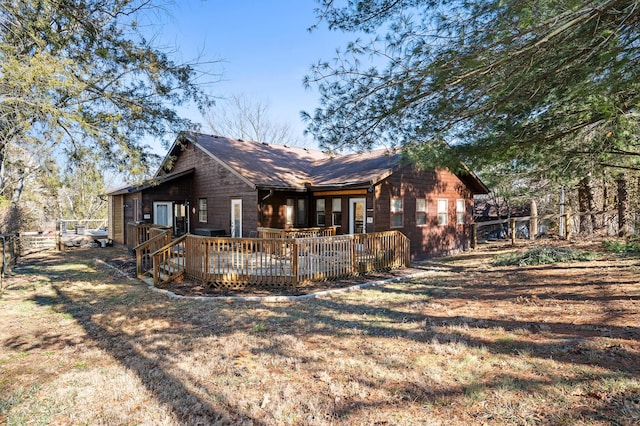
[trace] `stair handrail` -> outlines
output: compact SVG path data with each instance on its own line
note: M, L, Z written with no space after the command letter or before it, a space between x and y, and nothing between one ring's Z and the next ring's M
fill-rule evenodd
M142 264L143 259L142 255L144 250L149 247L153 244L164 239L169 235L169 239L171 230L167 229L155 236L146 241L143 242L134 247L133 250L136 254L137 276L142 276L144 272Z
M187 238L191 234L185 234L171 241L170 242L154 252L150 255L153 260L153 281L155 286L166 283L185 272L186 268L184 264L180 266L178 272L174 274L169 272L167 280L160 281L160 257L164 254L168 252L174 247L181 242Z
M160 252L165 251L169 249L174 245L182 241L187 238L190 234L185 234L173 240L172 240L164 246L160 248L154 252L149 255L153 257L160 253Z
M139 244L131 249L134 251L145 248L150 245L166 236L166 235L172 230L168 229L167 230L163 230L163 232Z

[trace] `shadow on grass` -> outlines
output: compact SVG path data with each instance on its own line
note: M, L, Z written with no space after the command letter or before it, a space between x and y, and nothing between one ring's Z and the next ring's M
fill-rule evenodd
M72 263L65 263L64 255L56 254L46 261L39 261L37 265L29 264L23 265L20 272L47 275L55 295L36 295L31 299L36 303L70 315L82 326L89 340L80 343L77 338L47 331L36 334L34 341L26 341L19 335L4 342L5 346L24 351L39 348L50 350L79 344L92 345L107 352L123 367L135 373L142 383L154 396L163 405L183 424L237 424L248 421L252 424L259 425L263 423L229 409L224 412L215 409L210 401L198 395L208 394L212 400L224 401L223 395L214 395L194 377L189 380L188 387L184 380L170 373L166 367L176 361L172 350L163 351L161 346L177 342L193 333L195 324L176 323L176 327L165 330L154 339L142 339L148 334L144 330L131 334L119 328L117 324L108 324L94 319L110 315L144 318L148 317L169 318L174 314L167 299L145 299L138 294L127 292L127 288L138 284L121 284L125 291L117 291L110 295L93 289L93 282L105 274L97 275L94 269L77 268L61 266L82 264L82 260L74 259ZM144 348L145 344L150 344L156 349Z
M374 389L382 385L394 388L397 400L372 399L367 401L345 398L326 402L334 419L338 420L360 412L411 403L444 404L451 398L475 393L514 389L524 393L535 392L546 385L563 387L640 375L640 359L638 351L621 346L596 347L588 344L593 337L618 337L639 341L639 329L601 324L584 324L580 327L564 321L540 322L425 314L410 305L453 298L485 301L515 299L527 286L514 290L486 283L472 283L461 288L459 283L416 282L405 287L398 285L366 290L399 297L383 307L370 303L366 297L354 302L340 296L291 304L269 304L175 301L149 292L138 282L112 281L120 287L111 294L93 288L91 282L97 280L95 271L62 266L68 259L59 257L41 264L29 266L28 271L48 276L55 293L49 296L35 295L33 301L69 314L83 327L92 343L107 352L123 366L136 373L146 388L183 423L208 423L218 420L260 422L242 414L229 403L224 411L215 409L210 400L224 401L223 395L216 394L196 377L177 376L170 368L179 354L188 351L192 340L206 336L224 336L240 330L251 332L250 326L239 319L252 317L259 309L269 313L262 332L264 346L252 348L253 354L268 353L283 357L292 357L310 369L327 367L314 365L314 358L293 353L286 339L276 339L280 336L295 336L303 340L322 335L333 345L345 336L377 337L428 345L436 341L442 344L463 342L467 347L482 349L494 354L556 360L562 363L601 368L604 372L588 374L569 380L561 374L537 379L520 377L516 374L499 373L479 382L460 386L432 387L410 382L380 383L364 377L354 378L363 386ZM615 404L633 404L635 396L614 394L611 398L592 401L588 407L575 408L582 417L596 421L620 420L624 414ZM534 336L542 330L548 338L545 343L529 341L520 335L494 340L476 336L474 330L502 329L507 332L520 331ZM149 319L166 321L167 325L161 331L123 330L117 318L143 321ZM77 343L55 333L41 336L38 346L58 347ZM3 343L26 351L30 342L15 338ZM605 303L611 300L604 296L583 299L589 303ZM369 359L381 369L389 368L373 353ZM187 304L197 304L201 310L184 315ZM399 326L408 322L420 325L407 330Z

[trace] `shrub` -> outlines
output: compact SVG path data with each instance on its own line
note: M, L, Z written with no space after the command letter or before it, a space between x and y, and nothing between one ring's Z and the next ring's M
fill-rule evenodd
M591 254L582 252L571 248L560 248L545 246L540 246L528 250L523 253L515 253L497 258L493 263L494 266L527 266L558 263L590 260L592 258Z
M640 238L631 238L625 241L616 240L610 241L609 240L603 241L603 248L610 252L621 254L636 254L640 253Z

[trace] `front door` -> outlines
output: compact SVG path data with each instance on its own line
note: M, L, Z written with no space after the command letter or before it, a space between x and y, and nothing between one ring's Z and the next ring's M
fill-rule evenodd
M231 237L236 238L242 238L242 199L235 199L231 201Z
M173 219L172 202L154 202L153 205L154 218L153 219L154 224L168 226L174 226Z
M349 229L351 234L366 233L365 220L365 209L366 199L362 198L351 198L349 201Z

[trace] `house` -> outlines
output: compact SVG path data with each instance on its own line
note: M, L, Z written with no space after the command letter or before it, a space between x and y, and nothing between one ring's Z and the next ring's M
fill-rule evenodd
M125 244L128 222L145 222L173 226L175 234L190 233L201 235L243 237L253 236L258 227L278 228L335 227L337 234L366 233L389 230L399 230L411 240L411 258L421 258L468 248L470 243L470 225L473 220L473 195L489 191L473 173L455 174L445 170L424 170L403 161L401 154L382 149L364 153L332 156L318 150L269 144L190 132L179 134L154 178L142 184L119 189L109 193L109 236L114 242Z

